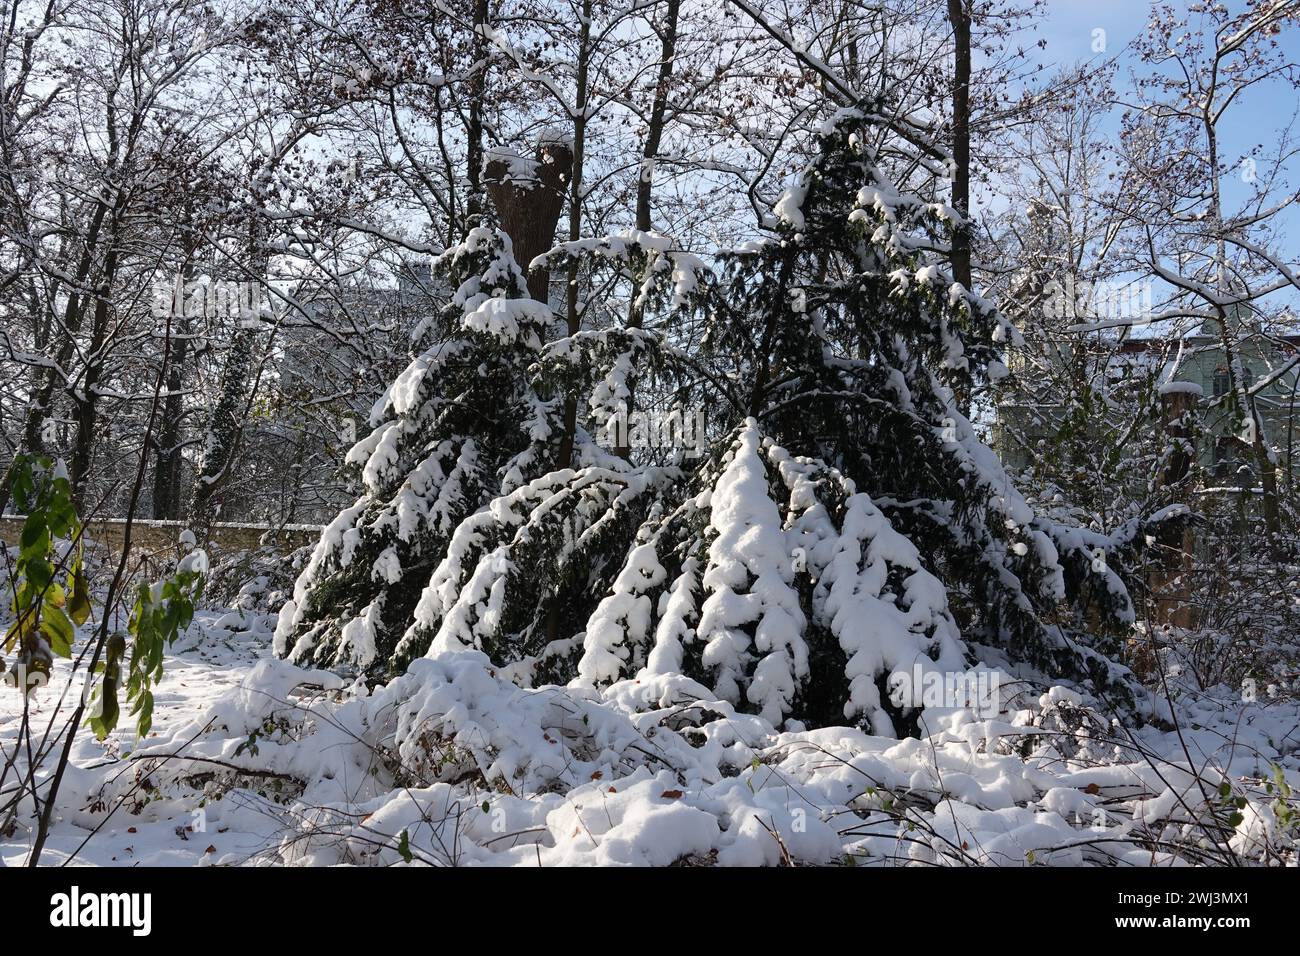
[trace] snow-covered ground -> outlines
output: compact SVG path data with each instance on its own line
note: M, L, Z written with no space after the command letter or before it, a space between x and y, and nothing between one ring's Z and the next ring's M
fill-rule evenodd
M72 763L61 790L56 822L46 845L43 862L57 865L75 853L75 863L102 865L199 865L240 850L231 843L232 833L186 831L197 820L192 814L198 803L171 800L154 802L161 794L149 790L131 757L133 752L166 739L170 731L202 717L217 701L238 688L256 662L266 653L267 636L254 632L213 629L211 625L223 615L216 612L199 612L195 625L167 654L164 677L155 690L155 726L145 741L135 741L134 723L124 715L120 729L101 744L87 728L80 731L74 744ZM57 694L65 688L70 661L57 659L49 688L32 695L32 725L44 729L56 710ZM8 754L18 732L21 700L11 688L0 694L0 743ZM16 833L0 840L0 857L6 866L23 862L31 836L29 828L34 822L29 816L19 818ZM124 792L138 785L136 793L118 808L97 806L101 791ZM67 720L71 705L59 708L60 722Z
M619 683L604 691L569 688L520 689L502 680L484 656L470 650L417 661L406 676L371 692L323 672L303 670L269 656L269 619L254 619L252 631L228 629L240 616L206 612L168 654L150 736L138 742L125 727L103 744L80 732L42 862L96 865L431 864L555 865L560 864L1075 864L1164 865L1195 862L1296 863L1295 824L1279 819L1279 774L1289 787L1300 787L1300 707L1293 701L1245 702L1226 688L1219 696L1187 693L1177 700L1178 728L1129 731L1098 716L1064 688L1016 701L991 720L967 710L927 710L925 739L894 740L843 727L781 734L757 716L741 714L686 678L660 675ZM30 802L0 844L6 866L23 863L32 837ZM18 732L18 696L0 695L0 739L8 751ZM47 689L33 699L34 726L50 721L55 696Z

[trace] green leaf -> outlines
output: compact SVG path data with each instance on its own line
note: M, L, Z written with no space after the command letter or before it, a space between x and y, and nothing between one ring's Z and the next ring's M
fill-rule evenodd
M62 608L47 605L41 617L40 624L40 632L45 635L52 653L60 657L71 658L71 645L76 633L71 622Z
M44 514L38 511L27 516L20 535L20 548L23 553L28 554L44 553L47 549L50 538Z
M79 563L73 574L73 589L71 599L68 606L69 614L75 625L81 626L89 619L92 608L85 574Z
M397 848L398 853L402 858L404 862L410 863L413 859L413 855L410 849L408 833L405 829L401 833Z
M94 712L88 722L98 739L103 740L115 729L120 715L120 710L117 697L121 661L125 652L125 638L120 631L114 633L107 641L104 659L97 668L104 676L96 696Z

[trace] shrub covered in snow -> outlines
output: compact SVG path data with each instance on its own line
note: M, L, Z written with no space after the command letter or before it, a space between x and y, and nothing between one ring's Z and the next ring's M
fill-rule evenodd
M212 567L205 590L203 604L208 607L229 610L219 620L218 626L224 629L270 633L281 608L291 595L294 583L310 558L311 547L298 548L286 554L277 547L270 545L224 555Z

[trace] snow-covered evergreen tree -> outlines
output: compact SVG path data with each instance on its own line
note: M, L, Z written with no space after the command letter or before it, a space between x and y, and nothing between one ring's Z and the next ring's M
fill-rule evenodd
M593 587L592 566L609 564L618 550L607 542L618 526L639 521L636 509L647 489L678 477L673 469L634 469L582 430L564 442L564 396L582 391L588 411L604 422L627 396L625 379L632 367L653 366L655 337L638 330L609 329L561 337L559 321L546 304L531 298L505 233L481 226L434 262L456 290L439 321L416 333L436 340L417 355L371 411L371 433L352 448L347 461L358 470L365 493L326 528L277 626L277 652L301 661L378 673L429 649L461 644L485 645L504 660L531 659L572 627L582 606L568 592ZM624 261L646 257L641 244L657 247L668 269L647 268L642 295L651 303L666 295L685 296L697 261L646 235L570 250ZM564 447L572 447L569 461L557 461Z
M596 687L649 674L681 673L708 692L778 724L859 722L881 734L907 731L916 709L895 692L918 673L963 671L989 646L993 660L1025 663L1111 694L1124 691L1126 671L1111 662L1114 639L1133 612L1114 559L1121 542L1042 519L1024 501L955 398L1002 371L995 349L1009 329L989 304L954 282L942 264L955 213L899 192L873 163L867 109L845 111L824 129L816 158L774 207L769 236L718 256L713 270L657 235L638 232L561 246L544 259L580 258L587 276L609 266L614 281L589 288L632 288L633 307L602 309L639 318L564 335L544 305L525 299L521 276L502 240L483 229L442 258L459 272L461 285L449 309L459 337L418 357L375 409L375 431L353 450L367 493L327 529L279 622L278 648L294 658L382 672L420 655L477 647L519 683L564 682ZM702 458L617 455L596 437L633 399L682 407L703 402L712 442ZM677 318L693 311L706 317L707 336L694 347L677 342ZM564 399L580 408L571 444L562 441Z
M503 233L479 227L436 262L456 290L441 319L450 335L439 335L436 321L417 334L437 341L419 353L380 399L370 414L372 431L349 451L348 462L358 469L365 494L328 525L284 612L277 633L278 651L331 666L351 664L367 669L388 660L408 623L423 586L460 525L502 483L518 484L548 469L556 415L554 404L536 393L526 373L541 348L551 316L544 304L531 300Z

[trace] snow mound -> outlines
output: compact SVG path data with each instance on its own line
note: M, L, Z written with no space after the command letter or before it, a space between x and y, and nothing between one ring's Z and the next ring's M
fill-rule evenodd
M158 794L142 815L172 813L198 801L211 825L258 830L261 845L231 863L494 865L1168 865L1181 862L1295 860L1295 842L1274 797L1241 773L1253 770L1292 786L1300 784L1300 764L1284 742L1298 708L1252 711L1250 739L1221 737L1242 714L1229 714L1183 738L1148 727L1131 736L1084 705L1078 694L1058 687L989 718L969 709L925 709L922 738L892 739L847 726L783 733L760 716L742 713L688 677L648 672L606 687L518 687L478 651L465 649L414 661L406 674L374 690L278 660L260 660L236 689L132 755ZM99 794L107 806L130 777L116 773Z

